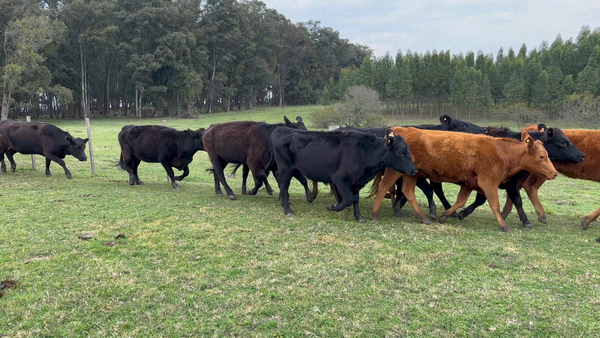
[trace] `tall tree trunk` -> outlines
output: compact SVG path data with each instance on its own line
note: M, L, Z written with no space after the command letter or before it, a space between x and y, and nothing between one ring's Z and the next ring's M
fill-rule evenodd
M7 90L7 81L5 81L5 84L3 92L2 105L1 111L0 120L6 120L8 117L9 106L9 102L11 97L11 92Z

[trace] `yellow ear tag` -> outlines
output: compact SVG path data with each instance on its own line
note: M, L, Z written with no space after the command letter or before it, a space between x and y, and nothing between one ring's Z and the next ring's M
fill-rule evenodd
M299 123L298 120L295 120L295 123Z
M447 118L444 118L444 121L447 121Z
M390 139L389 140L388 138L387 143L389 146L392 142L392 140Z
M529 143L530 141L530 139L526 139L526 143Z

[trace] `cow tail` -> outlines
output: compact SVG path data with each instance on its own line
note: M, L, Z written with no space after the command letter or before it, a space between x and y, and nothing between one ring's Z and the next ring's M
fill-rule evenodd
M116 167L120 170L124 170L124 162L122 154L121 153L118 163L117 162Z
M372 184L369 195L368 194L367 198L371 198L377 194L378 190L378 185L381 181L383 176L383 171L380 171L375 177Z
M272 167L275 165L275 158L274 151L275 150L271 149L271 153L269 162L267 164L264 169L260 171L259 176L260 177L264 179L266 179L267 176Z

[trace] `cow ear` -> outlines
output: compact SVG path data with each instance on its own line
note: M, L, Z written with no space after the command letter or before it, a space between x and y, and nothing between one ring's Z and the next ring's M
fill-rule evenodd
M285 115L284 117L284 121L286 125L288 125L292 124L292 123Z
M70 144L75 144L75 143L72 137L70 136L66 136L65 140L66 139Z
M440 121L441 123L446 125L450 125L452 118L450 116L446 115L442 115L441 117L440 115Z
M395 135L394 131L390 128L386 128L385 131L385 133L384 138L388 139L389 138L393 138Z
M89 140L89 138L84 138L86 139L83 139L84 144L88 142Z
M528 151L530 151L533 149L534 145L534 141L532 137L530 136L528 132L524 131L523 133L522 131L522 138L521 136L522 141L526 143L528 148Z
M295 122L296 123L303 123L303 119L299 116L297 116Z
M544 131L548 129L548 127L544 124L540 123L539 125L538 123L538 131Z

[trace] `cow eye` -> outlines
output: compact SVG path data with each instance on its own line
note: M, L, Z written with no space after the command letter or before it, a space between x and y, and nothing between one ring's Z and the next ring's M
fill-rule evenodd
M545 160L545 156L540 156L540 159Z

